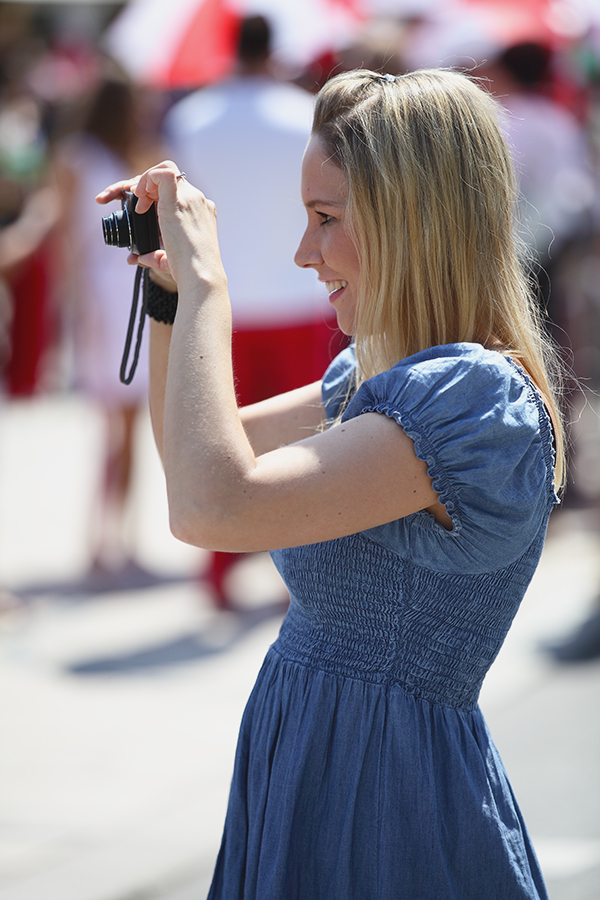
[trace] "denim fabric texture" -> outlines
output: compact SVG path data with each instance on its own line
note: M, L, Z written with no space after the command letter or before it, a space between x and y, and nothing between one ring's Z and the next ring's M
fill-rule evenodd
M453 344L419 353L364 383L346 405L343 420L374 411L394 418L413 440L453 521L448 531L426 511L338 540L273 552L273 558L290 591L291 604L277 640L269 650L242 721L223 841L209 898L215 900L546 900L547 895L533 848L503 766L477 703L481 684L499 650L538 563L554 496L552 430L540 397L525 374L510 359L474 344ZM347 399L356 360L351 347L334 360L323 381L323 399L331 422Z

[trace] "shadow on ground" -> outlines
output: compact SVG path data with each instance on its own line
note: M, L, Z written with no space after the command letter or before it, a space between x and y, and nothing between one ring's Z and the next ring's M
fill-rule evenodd
M92 569L81 577L62 581L31 582L20 586L15 593L20 600L25 603L34 598L49 596L60 597L72 603L84 602L95 596L122 591L136 590L184 583L190 580L189 576L175 575L163 575L152 572L134 562L130 562L115 570L100 568Z
M283 616L287 609L287 602L275 601L246 610L229 611L214 622L204 631L191 631L176 638L141 649L124 653L97 657L70 664L65 668L70 675L85 676L104 675L108 674L123 675L134 674L151 669L173 667L199 661L229 651L249 633L271 619Z

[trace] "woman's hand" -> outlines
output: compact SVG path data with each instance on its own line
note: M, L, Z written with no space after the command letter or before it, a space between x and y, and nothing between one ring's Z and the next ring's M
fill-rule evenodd
M130 252L126 260L127 264L134 266L139 265L153 270L153 279L167 290L174 291L178 288L171 274L166 252L163 248L141 257ZM97 203L104 205L116 200L120 200L124 191L130 191L135 193L135 188L141 176L136 177L111 184L95 197ZM139 211L146 211L142 206ZM146 209L150 208L148 203Z
M130 190L138 197L137 212L145 213L155 201L163 248L140 257L130 253L126 261L132 265L140 265L153 269L155 280L167 289L173 289L185 279L224 277L216 232L216 208L199 190L189 184L173 161L164 161L136 177L113 184L97 195L96 202L103 204L119 199L124 190Z

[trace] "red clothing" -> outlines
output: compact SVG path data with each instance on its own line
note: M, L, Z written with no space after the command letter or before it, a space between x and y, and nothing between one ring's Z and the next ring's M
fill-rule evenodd
M241 407L316 381L322 377L329 363L346 344L347 339L332 323L320 320L306 325L271 329L236 330L233 334L232 349L237 399Z
M11 354L1 374L9 395L17 397L30 396L39 388L43 375L43 360L53 341L55 330L49 301L50 267L48 246L44 244L18 268L9 280L13 303L13 311L9 337Z

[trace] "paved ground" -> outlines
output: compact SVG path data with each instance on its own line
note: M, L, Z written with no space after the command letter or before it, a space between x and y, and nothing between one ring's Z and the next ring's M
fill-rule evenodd
M116 590L93 594L85 586L87 509L92 501L100 424L93 413L75 397L58 397L0 407L0 583L20 594L22 605L0 617L0 900L201 900L205 897L220 837L237 729L242 709L267 645L275 638L282 614L282 588L266 557L248 559L233 585L241 607L240 615L216 613L193 575L202 567L202 554L175 542L167 532L162 478L145 421L140 436L136 516L132 522L139 562L152 574L144 588L135 572ZM509 771L545 871L552 900L597 900L600 895L600 663L556 666L539 650L542 643L568 631L585 614L600 578L599 538L589 513L565 512L555 517L542 563L507 641L485 684L481 703Z

